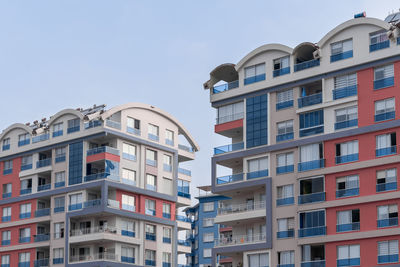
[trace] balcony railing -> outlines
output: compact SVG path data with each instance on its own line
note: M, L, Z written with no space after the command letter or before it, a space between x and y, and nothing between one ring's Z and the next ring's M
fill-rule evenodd
M294 165L288 165L284 166L280 166L276 168L276 173L279 174L290 173L294 171Z
M244 113L242 112L238 113L237 113L224 116L220 117L219 116L216 120L216 124L220 124L224 123L241 119L243 119L244 115Z
M287 133L278 135L276 137L276 142L280 142L284 141L291 140L294 138L294 134L292 131L291 133Z
M32 137L32 143L35 143L44 141L49 139L50 134L48 133L44 134L40 134L42 135Z
M239 81L237 80L235 81L229 82L221 85L215 86L213 88L213 93L215 94L219 93L239 87Z
M398 224L398 218L396 217L397 218L392 218L377 220L377 227L380 228L395 226L399 225Z
M20 195L31 194L32 192L32 188L23 188L25 189L20 189Z
M357 85L352 85L350 86L345 87L341 88L338 88L333 90L333 100L335 100L348 97L351 96L357 95Z
M384 156L389 155L395 154L397 153L397 149L396 146L392 146L390 147L383 148L377 149L376 150L376 157Z
M235 204L231 204L224 207L218 208L218 214L221 215L232 214L236 213L240 213L250 211L260 210L265 209L266 205L265 206L265 202L254 202L256 203L248 204L250 203Z
M9 198L13 195L12 194L11 192L5 192L7 193L3 193L2 196L3 200L5 198Z
M117 259L119 259L118 255L109 253L98 253L96 254L88 254L82 255L72 256L71 255L69 260L71 263L74 262L92 261L94 260L98 261L98 260L117 261Z
M54 209L54 213L64 212L65 211L65 207L63 206L59 206L61 207L55 207Z
M107 204L107 206L112 207L110 208L120 209L120 202L116 200L108 199Z
M53 264L63 264L64 262L64 258L53 258Z
M87 150L87 156L89 156L102 153L108 153L119 156L120 154L119 150L115 148L107 146L102 146L98 147Z
M246 173L246 176L247 180L258 178L264 177L268 177L269 176L269 172L268 169L264 169L264 170L255 171Z
M61 182L56 182L54 185L55 188L64 187L65 185L65 181L59 181Z
M47 159L43 159L36 162L36 168L39 168L49 166L51 165L52 159L50 158L45 158Z
M276 103L276 110L278 110L288 108L293 106L294 102L293 100L290 100L288 101Z
M194 149L191 147L185 145L179 144L178 145L178 149L186 151L192 153L194 153Z
M55 159L55 163L65 162L66 158L66 155L64 154L58 154L60 155L56 155Z
M356 231L360 230L360 222L353 222L355 223L341 224L337 225L337 232L343 232Z
M218 147L214 148L214 154L216 155L231 152L243 149L244 147L244 143L242 142L239 143L231 144Z
M46 208L42 209L39 209L35 211L35 217L39 217L46 216L50 215L50 208Z
M28 164L21 165L21 166L20 170L23 171L27 170L32 169L32 163Z
M382 192L386 191L397 190L397 182L388 182L390 183L385 183L377 184L376 187L376 192Z
M37 191L42 191L49 190L51 189L51 185L49 182L48 184L40 185L37 187Z
M67 128L67 132L68 134L80 131L80 127L79 125L77 126L69 127Z
M384 88L393 86L394 84L394 77L389 77L384 79L376 80L374 82L374 88L375 90Z
M387 112L375 115L374 118L375 118L375 122L385 121L386 120L390 120L395 118L395 111L389 111L391 112Z
M156 262L157 261L153 260L146 259L145 261L145 265L148 266L156 266Z
M69 211L77 210L82 209L82 203L78 203L76 204L70 204L69 207Z
M116 129L121 130L121 123L119 122L108 119L106 121L106 126Z
M335 62L341 60L349 58L352 58L353 56L353 50L348 50L350 51L346 51L341 53L335 54L330 56L330 60L331 62Z
M148 133L148 139L150 139L150 140L158 142L159 140L159 136L154 134Z
M359 195L359 188L357 187L358 188L353 188L337 190L336 193L336 198L347 197L351 196L355 196Z
M298 171L305 171L317 169L321 168L325 168L324 167L325 160L323 159L318 159L320 160L315 160L306 162L302 162L298 163Z
M178 173L183 174L189 176L191 176L191 171L180 167L178 169Z
M326 226L317 226L319 227L303 228L299 229L298 231L298 235L300 238L305 237L317 236L322 235L326 235Z
M261 242L265 242L266 240L266 234L257 234L253 235L246 235L227 237L220 238L215 241L215 245L218 246L227 246L240 245L256 243Z
M117 234L117 228L112 226L108 226L106 227L102 226L98 226L98 227L85 228L79 229L73 229L70 231L70 235L71 237L76 236L86 235L100 233L108 233Z
M30 218L31 216L31 212L26 212L24 213L20 213L19 218L22 219Z
M152 233L146 233L145 236L146 240L148 240L155 241L156 239L156 234Z
M192 222L190 218L182 215L176 215L176 220L180 221L185 222L191 223Z
M298 107L300 108L317 104L322 103L322 93L318 93L314 94L306 96L299 98L298 99Z
M123 152L122 155L123 159L131 160L132 161L136 161L137 158L136 155L127 153L125 152Z
M386 48L388 48L390 45L390 41L388 40L384 41L378 43L372 44L370 46L370 52L372 52Z
M320 65L320 60L318 59L314 59L300 63L295 64L294 66L294 70L295 72L310 68L315 67Z
M350 258L348 259L338 259L337 262L337 267L352 266L360 266L360 258Z
M101 199L93 199L95 200L91 200L84 202L84 208L88 208L100 206L101 204Z
M281 239L286 238L290 238L294 237L294 229L289 229L286 231L278 231L277 234L277 238Z
M133 231L125 230L121 230L121 235L131 237L135 237L135 232Z
M164 162L163 166L163 170L167 172L172 172L172 165L168 164L165 164Z
M27 243L31 242L31 238L29 237L19 237L19 243Z
M60 136L64 135L63 134L63 130L57 130L59 131L55 131L52 133L52 137L54 138Z
M336 164L340 164L345 163L357 161L359 160L359 154L357 153L352 154L344 155L340 156L336 156L335 160Z
M299 135L300 137L304 137L313 135L323 133L324 131L324 125L317 125L317 126L305 128L300 128L300 132Z
M138 129L131 127L127 126L127 132L135 135L139 136L141 135L141 131L142 130Z
M349 120L340 122L336 122L335 125L335 130L336 130L352 127L358 126L358 119L352 119L354 120Z
M102 121L98 120L94 120L87 122L84 124L84 128L85 130L88 129L97 127L102 126Z
M170 139L165 138L167 139L165 139L165 144L172 146L174 146L174 141Z
M378 255L378 264L389 263L397 263L399 260L399 255L397 254L393 254L389 255Z
M261 81L265 80L266 78L266 76L264 72L263 74L255 75L257 76L248 77L244 79L244 85L246 85Z
M45 267L49 266L49 259L47 258L43 259L38 259L34 261L34 267Z
M291 73L290 72L290 67L285 67L287 68L284 68L273 70L273 77L277 77Z
M300 204L304 204L318 202L325 201L325 192L316 192L318 193L313 193L301 195L298 196L298 203Z
M190 242L186 240L180 240L180 239L176 242L178 242L178 245L185 246L191 246L191 242Z
M22 140L18 141L18 146L24 146L30 144L30 139L24 139L26 140Z
M279 206L290 205L294 204L294 197L286 197L288 198L284 198L278 199L276 201L276 205Z
M217 177L217 182L218 186L220 184L230 183L234 182L243 181L243 173L239 173L241 174L234 174L221 177Z
M99 173L86 175L84 178L84 181L87 182L103 179L109 179L115 181L119 181L119 177L114 175L112 175L109 173L103 172L105 173Z
M121 262L131 263L131 264L135 263L135 258L133 257L121 256Z
M6 144L2 146L2 150L5 151L10 149L10 144Z
M35 235L34 238L34 242L42 242L50 240L50 234L38 234L40 235Z

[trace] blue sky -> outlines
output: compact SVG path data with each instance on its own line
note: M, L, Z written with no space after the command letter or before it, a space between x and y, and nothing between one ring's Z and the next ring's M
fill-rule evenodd
M143 102L157 106L174 115L191 131L201 148L196 161L191 167L193 171L193 186L210 183L210 159L213 147L227 143L225 139L214 134L215 111L210 107L208 91L203 90L202 85L209 77L209 72L217 65L228 62L236 63L249 52L259 46L268 43L282 43L293 47L303 41L317 42L333 27L353 17L355 13L366 11L368 16L384 19L390 11L400 8L398 0L344 1L238 1L234 0L196 1L164 1L104 0L24 1L6 0L0 2L0 86L2 94L0 128L5 128L15 122L29 122L49 116L64 108L86 107L105 103L109 107L128 102Z

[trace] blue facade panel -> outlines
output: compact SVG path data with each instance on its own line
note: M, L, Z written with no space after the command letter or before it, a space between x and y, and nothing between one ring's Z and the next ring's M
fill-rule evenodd
M268 98L266 94L258 96L249 98L246 99L246 147L249 148L268 144L268 138L267 134L268 130L267 111L267 106Z

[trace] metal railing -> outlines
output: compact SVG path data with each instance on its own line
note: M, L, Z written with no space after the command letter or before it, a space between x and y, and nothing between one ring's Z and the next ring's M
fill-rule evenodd
M108 233L117 234L117 228L112 226L106 226L108 227L102 226L98 226L96 227L87 228L79 229L74 229L70 231L70 235L71 237L76 236L93 234L100 233Z
M249 211L260 210L265 209L266 206L264 201L260 202L251 203L234 204L230 204L224 207L218 208L218 214L221 215L237 213L245 212Z
M226 246L239 245L256 243L261 242L265 242L266 240L266 234L256 234L254 235L248 235L234 236L230 238L226 237L227 238L220 238L215 241L215 245L218 246Z
M320 64L320 60L318 59L313 59L311 60L295 64L294 66L294 70L295 72L310 68L321 65Z
M216 118L216 124L220 124L228 122L237 120L245 118L244 117L244 113L242 112L238 113L232 114L229 115Z
M81 255L75 256L70 256L69 261L72 262L90 261L97 260L102 260L117 261L119 258L117 254L107 253L98 253L96 254Z

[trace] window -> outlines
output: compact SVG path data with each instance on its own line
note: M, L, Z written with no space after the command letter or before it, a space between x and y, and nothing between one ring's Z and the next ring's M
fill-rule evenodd
M10 255L2 255L1 258L1 265L7 267L5 266L10 266Z
M67 133L71 133L76 132L80 130L80 120L78 117L77 119L72 119L67 121L68 125Z
M276 169L277 174L292 172L294 171L294 167L293 152L288 152L290 153L286 153L278 154L276 158L277 162L277 171Z
M163 227L163 243L171 243L171 239L172 233L171 228L165 227Z
M277 134L276 141L278 142L293 139L294 135L293 134L293 120L290 120L286 121L277 123Z
M58 223L54 223L54 238L57 239L64 238L64 223L62 222Z
M128 184L132 185L136 185L136 173L135 171L124 168L122 170L122 182Z
M163 203L163 217L166 218L171 218L171 204L167 203Z
M265 94L259 96L247 98L246 101L246 144L247 148L249 148L268 144L268 119L268 110L267 106L268 100L268 96Z
M172 157L169 155L165 155L164 153L163 158L163 163L164 171L171 172L172 172Z
M209 212L214 211L214 202L207 202L203 203L203 212Z
M121 234L125 236L135 237L135 222L124 220L122 220L121 223Z
M358 145L358 140L354 140L352 141L346 142L344 143L336 144L336 164L344 163L348 162L357 161L358 159L358 152L359 154Z
M135 210L135 198L134 196L124 195L123 193L122 198L122 209L134 212Z
M150 250L146 249L145 252L145 265L154 266L156 266L156 251L152 250Z
M146 164L152 166L157 166L157 152L152 150L147 149L146 152Z
M293 89L288 89L290 90L280 91L282 92L277 92L277 99L276 110L284 109L285 108L292 107L293 105Z
M171 264L171 253L165 252L163 252L163 263L170 264Z
M21 194L27 194L31 193L32 185L32 179L24 179L26 180L21 180Z
M294 218L283 218L277 220L278 228L278 232L277 237L280 238L285 238L294 237Z
M28 252L22 252L24 253L19 253L19 263L29 263L30 261L30 253Z
M55 163L64 162L66 158L65 159L66 155L66 147L60 147L55 149Z
M212 249L210 248L205 248L203 251L203 257L206 258L210 258L212 255Z
M165 134L165 140L166 144L173 146L174 144L174 132L170 130L166 129Z
M56 172L55 175L55 187L63 187L65 184L65 172L63 171L61 172Z
M300 180L300 189L299 204L303 204L308 203L323 201L325 200L324 185L324 179L323 177L320 177L316 178L306 179Z
M3 143L2 150L5 151L10 149L10 138L7 138L3 140Z
M282 266L289 265L294 265L294 251L281 251L283 252L278 252L278 264Z
M4 168L3 173L4 175L12 173L13 163L13 161L11 160L7 160L9 161L4 161Z
M204 218L203 221L203 227L210 227L214 226L214 218Z
M393 98L388 98L390 99L378 100L380 101L375 101L375 120L376 122L381 121L392 119L394 119L395 115L395 99Z
M353 44L352 39L347 39L349 40L346 40L334 43L331 44L331 62L333 62L344 59L353 57Z
M63 263L64 255L64 248L54 248L53 251L53 264L61 264Z
M378 206L378 228L393 226L397 226L398 224L398 206L395 204L391 204L393 205L388 205Z
M4 207L3 209L2 222L6 222L11 221L11 216L12 208L10 207Z
M247 67L244 69L245 73L245 77L244 82L245 85L260 81L265 80L265 63L261 63L256 65Z
M290 73L290 61L289 63L290 56L286 56L284 57L283 57L276 59L273 60L273 65L274 69L273 73L273 77L275 77Z
M396 173L398 169L394 168L393 169L389 169L385 170L377 171L376 175L377 179L377 183L376 190L378 192L393 190L397 190L397 177Z
M154 200L146 199L145 202L145 213L148 215L155 216L156 214L156 202Z
M10 183L6 184L3 184L3 198L6 198L11 197L12 191L12 184Z
M183 181L185 180L178 179L177 182L177 186L178 196L188 198L190 198L190 183L187 181Z
M135 251L133 247L129 247L123 246L121 248L121 261L124 262L133 263L135 262L134 255Z
M74 210L83 208L82 207L82 194L80 193L78 194L74 194L69 196L69 203L70 205L69 210Z
M83 142L81 141L79 142L73 143L69 145L69 163L68 170L69 178L68 176L69 184L70 185L72 185L82 183L82 179L83 153Z
M385 134L376 136L376 155L377 157L381 156L390 155L396 153L396 133L392 133L390 134Z
M20 219L29 218L31 217L31 203L26 203L28 204L21 204L20 207Z
M60 123L54 124L53 126L53 130L52 137L62 136L63 134L63 124L62 122Z
M251 179L256 178L268 176L268 157L264 157L262 158L254 159L246 161L248 162L248 168L247 179Z
M3 231L2 234L2 245L10 245L11 237L11 231L9 230L5 231Z
M300 224L299 237L304 237L321 235L325 235L326 231L325 222L325 211L323 210L317 210L319 211L301 212L299 218L300 216Z
M359 209L353 209L355 210L338 211L337 214L337 232L342 232L358 230L360 229L360 213Z
M374 90L389 87L394 85L394 67L392 63L391 65L381 66L383 67L378 67L374 69Z
M138 135L140 135L140 120L135 119L130 117L127 117L127 132L132 133Z
M324 131L324 111L322 110L316 110L318 111L313 111L305 113L300 114L299 118L300 124L300 137L304 137L316 134L323 133Z
M263 253L259 254L252 254L248 255L248 258L249 266L253 267L258 267L269 266L269 254L267 253Z
M334 100L351 96L356 95L357 95L357 76L354 72L353 74L349 74L341 76L338 76L334 78L334 83L333 98Z
M163 184L161 188L162 189L162 193L168 194L171 195L173 190L173 186L172 179L165 177L163 177L162 182L163 180Z
M345 245L343 246L338 246L337 248L338 258L337 262L337 266L359 266L360 264L360 245Z
M335 121L336 119L335 126L335 130L343 129L344 128L353 127L358 125L358 113L357 106L353 106L344 108L336 110L335 111Z
M324 166L323 157L323 145L321 144L312 144L308 145L300 146L300 156L299 171L303 171L308 170L320 168Z
M231 104L218 107L217 110L217 124L220 124L235 120L242 119L244 114L244 106L243 102L239 102L237 103Z
M26 134L20 134L18 137L18 146L22 146L26 145L30 143L30 134L28 133L24 133Z
M55 213L60 212L64 212L65 208L65 197L58 197L54 198L54 206L55 204L54 211Z
M371 52L386 48L390 46L390 43L387 34L385 30L381 31L379 31L371 33L370 34L370 52Z
M159 139L159 127L155 125L151 124L149 124L148 127L148 135L149 139L150 139L154 141L158 141Z
M290 185L286 185L277 187L277 206L285 205L289 205L294 203L294 195L293 186L291 183Z
M383 263L398 262L398 257L399 251L398 244L398 240L389 240L391 241L386 241L378 242L378 263Z
M23 243L30 242L31 230L30 228L22 228L20 229L19 230L19 243Z
M123 143L123 158L126 159L134 161L136 161L136 146L125 143Z
M156 176L150 174L146 174L146 189L154 191L158 190L157 189L157 180Z
M341 177L336 179L336 196L337 198L358 195L359 193L359 176L357 175L349 175L351 176Z
M21 160L21 171L25 170L32 169L32 155L27 155L29 156L23 156Z

